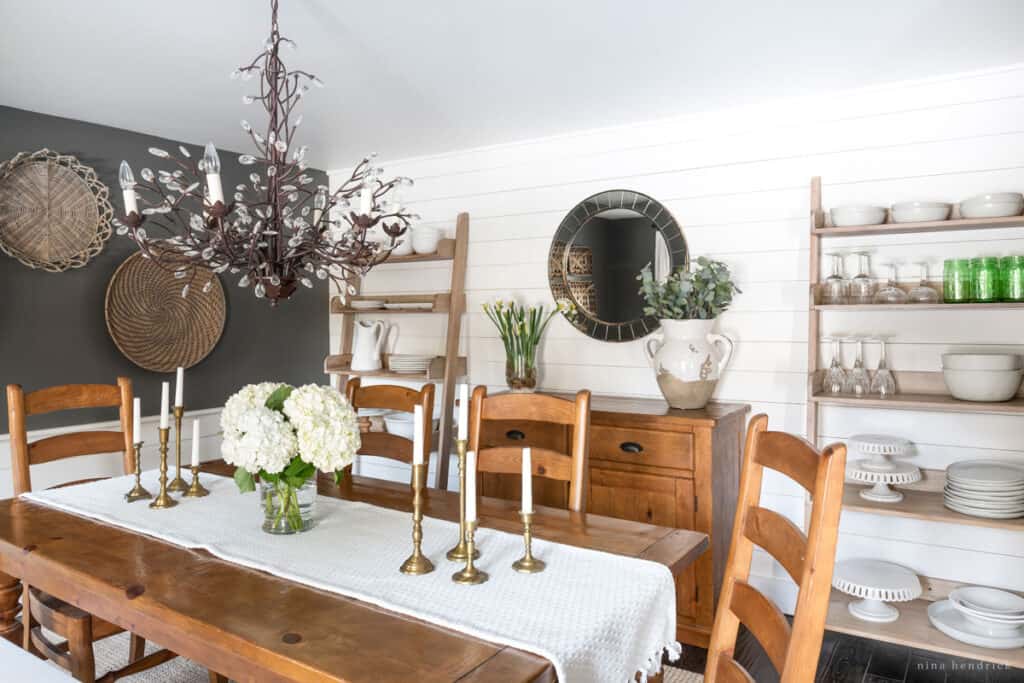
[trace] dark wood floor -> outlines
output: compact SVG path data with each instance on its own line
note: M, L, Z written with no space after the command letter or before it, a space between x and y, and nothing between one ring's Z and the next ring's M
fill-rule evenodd
M817 672L813 679L817 683L1024 683L1024 670L953 657L840 634L826 632ZM742 632L736 647L737 659L744 664L758 683L776 683L778 679L774 669L753 637L747 632ZM703 673L706 653L702 648L684 647L682 659L673 666Z

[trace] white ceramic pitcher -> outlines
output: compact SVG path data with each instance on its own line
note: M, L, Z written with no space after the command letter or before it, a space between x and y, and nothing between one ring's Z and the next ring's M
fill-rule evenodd
M387 337L388 324L381 320L374 321L357 321L354 327L354 334L352 352L351 369L355 371L370 371L382 369L382 350Z
M721 374L730 360L733 350L733 341L724 335L712 333L715 320L695 320L660 320L663 338L650 338L645 343L644 348L656 376L659 387L671 407L683 409L703 408L709 401Z

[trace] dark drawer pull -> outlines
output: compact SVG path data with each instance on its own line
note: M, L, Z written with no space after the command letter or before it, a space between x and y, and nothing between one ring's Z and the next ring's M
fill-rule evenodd
M621 450L627 453L631 453L635 454L643 452L643 447L639 443L633 442L624 442L619 445Z
M506 437L511 440L522 440L526 438L526 436L523 431L513 429L506 432Z

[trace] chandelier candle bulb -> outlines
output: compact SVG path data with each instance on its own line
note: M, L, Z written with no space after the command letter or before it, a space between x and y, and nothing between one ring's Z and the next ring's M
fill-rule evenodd
M360 215L367 216L372 212L373 204L373 190L367 183L362 189L360 197Z
M477 520L477 455L476 451L468 451L466 458L466 494L465 517L467 525L475 524Z
M461 384L459 387L459 394L458 398L459 402L458 429L457 439L463 441L468 440L468 411L469 397L468 384Z
M176 371L175 398L174 407L181 407L184 405L183 400L183 391L184 369L183 367L178 367Z
M160 429L169 429L169 382L162 382L161 393L160 422Z
M218 154L214 145L211 141L206 146L204 151L203 164L207 182L207 190L210 204L212 205L218 202L224 203L224 197L220 174L221 167Z
M141 416L141 400L138 396L133 399L133 442L137 444L142 442L141 433L142 435Z
M137 198L135 190L135 179L131 169L126 161L122 161L119 170L119 182L123 192L123 197L125 208L125 215L138 212Z
M528 447L522 449L522 470L521 474L522 490L521 497L522 503L521 508L521 512L525 514L532 514L533 510L532 489L532 450Z
M413 441L413 465L415 466L424 464L425 459L423 437L424 421L423 406L417 404L414 408Z

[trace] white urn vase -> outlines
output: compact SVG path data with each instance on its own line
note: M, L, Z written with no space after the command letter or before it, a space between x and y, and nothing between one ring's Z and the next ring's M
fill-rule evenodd
M731 357L734 343L726 336L711 332L716 320L672 320L664 319L659 321L661 337L653 337L647 340L644 347L650 363L655 372L660 390L671 407L681 409L702 409L709 401L720 377Z

